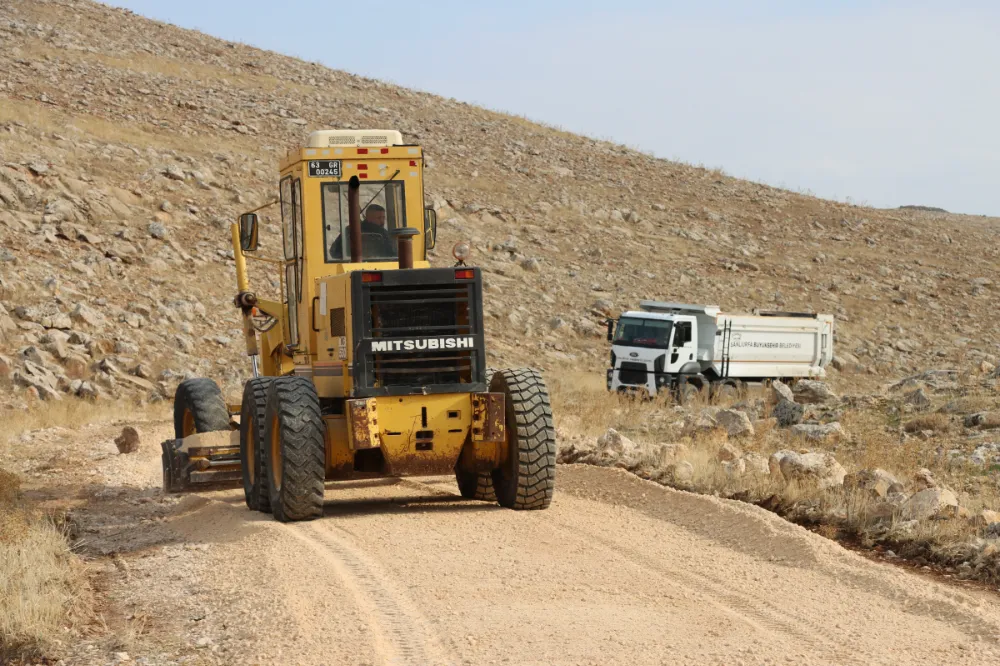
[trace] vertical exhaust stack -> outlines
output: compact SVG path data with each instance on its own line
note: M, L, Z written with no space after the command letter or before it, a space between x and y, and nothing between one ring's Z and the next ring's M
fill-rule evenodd
M398 256L398 265L399 269L412 269L414 264L412 241L413 237L419 233L416 229L409 227L404 227L392 231L392 234L396 236L397 240Z
M352 263L358 263L362 261L362 237L360 215L360 182L358 176L352 176L349 181L348 188L348 207L350 251Z

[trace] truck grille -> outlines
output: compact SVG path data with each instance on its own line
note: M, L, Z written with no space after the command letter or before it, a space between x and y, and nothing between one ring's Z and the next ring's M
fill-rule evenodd
M468 282L448 285L437 284L371 287L370 295L371 337L375 339L419 338L428 337L469 336L475 332L470 316L470 302L472 298ZM385 386L468 383L472 381L474 361L474 349L443 349L431 351L417 351L401 354L375 354L373 358L373 375L377 386Z
M645 385L647 382L647 369L645 364L630 362L622 362L619 371L619 382L623 384L634 385Z

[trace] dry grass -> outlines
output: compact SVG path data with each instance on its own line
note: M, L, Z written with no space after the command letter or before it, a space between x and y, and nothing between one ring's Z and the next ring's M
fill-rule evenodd
M886 503L864 490L849 490L839 486L820 491L812 484L789 483L766 472L734 474L719 460L719 451L728 442L744 452L767 456L776 449L801 449L802 441L792 440L786 430L769 427L766 421L757 421L755 437L730 441L722 429L688 432L680 427L685 416L669 402L628 400L607 394L602 377L569 374L550 383L557 426L577 448L580 437L588 447L611 426L640 446L640 454L626 459L584 458L579 461L624 466L637 475L674 487L759 504L795 522L802 523L831 538L846 537L868 547L880 544L907 558L936 565L949 573L996 583L1000 582L1000 547L974 548L975 536L982 536L982 526L969 519L922 521L915 525L902 520L900 508ZM962 506L973 516L980 510L1000 508L1000 489L981 468L949 466L938 454L938 448L951 446L948 440L962 436L950 417L938 412L916 417L901 427L898 413L892 405L845 410L841 422L849 436L838 442L808 444L811 450L831 452L848 471L882 468L905 484L919 468L931 468L939 482L958 491ZM679 460L690 464L693 472L690 478L677 479L671 470ZM752 403L766 396L762 392L752 392L734 399ZM933 437L902 436L901 430L913 432L934 431ZM662 451L680 451L675 458ZM698 404L690 411L697 413L703 405ZM970 398L985 404L985 397Z
M35 513L19 501L17 477L0 469L0 662L38 654L52 647L64 636L67 626L88 604L81 602L87 595L86 580L82 566L71 552L66 537L50 519Z
M165 418L170 407L166 403L155 405L141 405L124 401L93 401L75 398L65 398L57 402L37 402L27 410L22 411L0 412L0 416L4 423L4 435L0 435L0 444L11 441L23 432L33 430L56 427L74 428L93 423L130 419L134 421L137 417L148 418L156 417Z
M917 417L907 422L904 426L904 431L908 433L913 433L925 431L938 432L943 432L947 430L950 424L950 419L945 414L937 413Z

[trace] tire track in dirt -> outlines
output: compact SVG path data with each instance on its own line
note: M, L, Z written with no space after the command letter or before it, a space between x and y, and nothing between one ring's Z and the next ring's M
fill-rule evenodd
M620 542L610 539L596 531L555 519L552 527L579 540L583 536L589 544L605 550L609 556L622 556L642 568L653 571L690 593L703 598L722 612L736 615L751 625L777 634L791 637L815 654L841 662L845 660L864 663L868 655L855 648L845 649L841 640L836 637L825 626L784 611L765 601L738 592L733 589L719 585L708 576L692 571L685 571L666 565L662 560L642 553Z
M412 602L388 583L390 579L370 557L351 545L344 536L345 532L326 520L304 524L283 526L287 532L307 545L325 561L329 563L353 594L360 606L366 609L372 619L371 626L376 638L378 653L382 655L387 666L454 666L459 662L448 654L425 618L421 615Z
M654 571L688 593L703 598L724 613L730 613L747 622L752 626L792 637L815 652L840 659L856 659L860 656L856 650L845 650L841 641L822 625L784 611L769 603L720 585L707 576L694 571L684 571L665 565L662 559L647 555L609 537L604 533L585 528L580 522L571 523L559 519L559 512L548 512L545 517L551 520L552 526L570 538L601 548L610 556L623 556L641 568ZM426 490L439 494L447 494L448 483L436 480L427 482L407 480L410 486L423 486Z

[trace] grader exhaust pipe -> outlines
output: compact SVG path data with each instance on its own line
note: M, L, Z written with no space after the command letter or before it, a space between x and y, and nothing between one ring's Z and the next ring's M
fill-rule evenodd
M412 269L414 263L412 241L413 237L419 233L416 229L409 227L405 227L393 230L392 234L396 236L398 252L398 267L401 269Z

